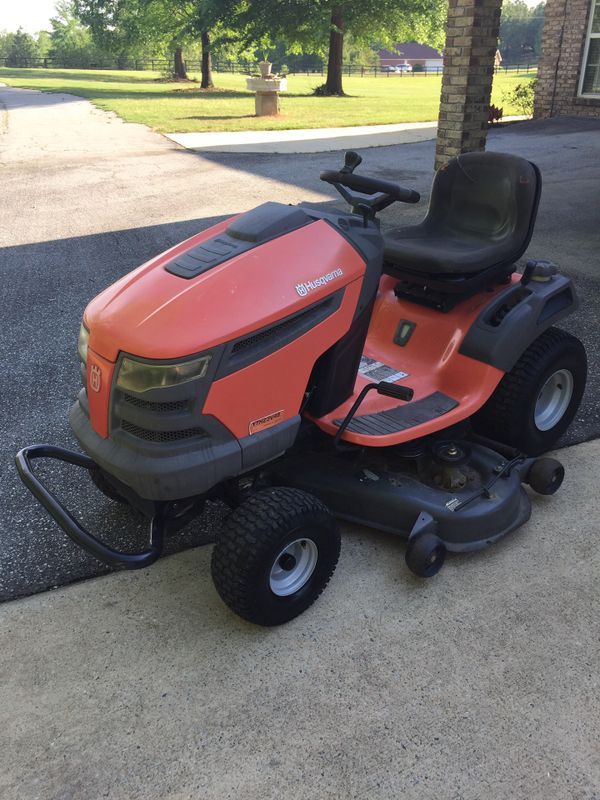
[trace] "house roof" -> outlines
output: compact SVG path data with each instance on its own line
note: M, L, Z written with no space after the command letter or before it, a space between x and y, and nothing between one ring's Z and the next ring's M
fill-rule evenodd
M407 59L441 59L442 55L435 49L427 45L421 44L414 42L409 42L405 43L399 43L395 45L394 51L386 50L380 50L379 53L380 58L385 59L396 58L401 57Z

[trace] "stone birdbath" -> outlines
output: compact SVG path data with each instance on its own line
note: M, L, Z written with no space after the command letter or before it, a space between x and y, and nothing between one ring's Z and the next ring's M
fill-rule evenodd
M270 75L266 77L253 76L246 78L247 89L255 92L255 112L257 116L273 116L279 114L280 109L279 102L279 93L287 90L287 78L274 75Z

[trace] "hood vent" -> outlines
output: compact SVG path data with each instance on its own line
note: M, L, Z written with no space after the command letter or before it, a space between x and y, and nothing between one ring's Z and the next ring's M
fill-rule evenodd
M256 331L231 343L228 347L216 378L223 377L263 358L278 350L306 333L339 309L344 293L341 289L309 307L285 318L279 322Z
M313 221L302 209L273 202L267 202L240 216L228 226L225 232L204 241L172 259L164 267L166 271L176 276L189 279L197 276L268 241L280 237Z

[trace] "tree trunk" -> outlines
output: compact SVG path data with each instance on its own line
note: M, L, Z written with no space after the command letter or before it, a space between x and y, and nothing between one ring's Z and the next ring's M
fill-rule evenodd
M331 18L331 25L329 47L327 75L325 90L328 95L344 95L342 84L343 47L344 27L344 20L341 7L333 10Z
M212 88L214 85L212 75L211 47L210 34L208 31L202 31L201 34L202 58L201 63L201 88L204 89Z
M188 80L187 70L182 47L176 45L174 55L174 74L176 78L181 79Z

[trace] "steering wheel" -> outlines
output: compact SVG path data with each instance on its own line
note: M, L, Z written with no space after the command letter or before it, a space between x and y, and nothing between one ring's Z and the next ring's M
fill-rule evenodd
M417 191L399 186L391 182L361 175L355 175L349 172L327 170L320 173L320 179L333 185L340 184L354 190L370 195L381 193L386 194L393 202L397 201L409 203L416 203L420 201L420 195Z
M321 172L320 179L335 186L342 196L351 206L355 212L362 214L366 225L366 219L373 219L376 213L397 201L409 203L417 203L420 199L420 195L417 191L399 186L391 182L366 176L353 174L353 170L362 162L361 156L354 151L347 151L345 155L345 165L340 171L328 170ZM345 187L360 193L364 196L358 196L351 192L346 191Z

